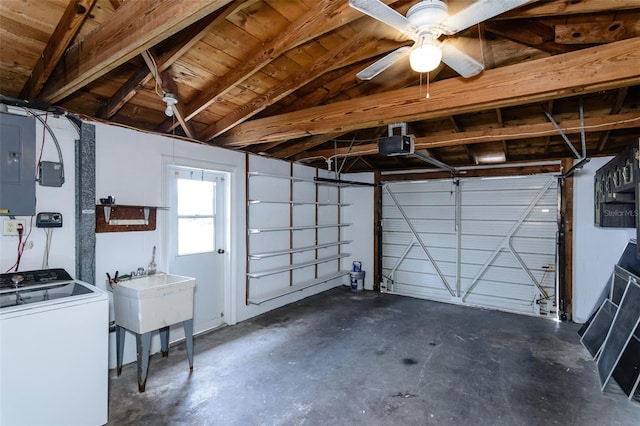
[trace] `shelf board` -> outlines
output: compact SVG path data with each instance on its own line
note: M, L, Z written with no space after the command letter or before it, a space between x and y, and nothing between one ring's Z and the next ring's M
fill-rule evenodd
M328 262L350 256L352 255L349 253L342 253L340 254L334 255L316 259L309 261L293 264L289 264L281 267L255 272L245 274L250 278L260 278L266 276L272 275L293 270Z
M293 231L302 230L317 229L332 228L348 226L352 224L338 224L316 225L307 225L301 226L283 227L261 228L249 228L248 231L249 234L261 233L262 232L285 231Z
M316 278L316 279L307 281L275 291L256 297L252 297L248 299L248 303L256 305L290 294L294 293L325 282L350 274L349 271L339 271L334 273Z
M303 247L294 248L279 250L270 251L261 253L249 254L250 258L258 260L260 259L282 255L295 253L308 251L336 246L349 243L352 241L338 241L315 245Z

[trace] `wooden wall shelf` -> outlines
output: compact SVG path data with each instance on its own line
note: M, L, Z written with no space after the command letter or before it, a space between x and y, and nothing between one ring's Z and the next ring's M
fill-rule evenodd
M156 229L156 215L158 207L144 206L121 205L115 204L108 205L99 203L96 207L95 219L96 217L96 233L115 232L148 231L152 231Z

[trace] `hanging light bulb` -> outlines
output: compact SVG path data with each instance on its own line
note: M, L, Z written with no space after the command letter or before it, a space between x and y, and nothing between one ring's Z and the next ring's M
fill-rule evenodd
M169 117L171 117L174 115L173 106L177 104L178 103L177 99L174 94L170 93L165 93L162 99L166 104L165 114Z
M413 70L420 73L428 72L432 71L438 67L442 58L442 51L429 40L423 39L419 45L410 53L410 65Z

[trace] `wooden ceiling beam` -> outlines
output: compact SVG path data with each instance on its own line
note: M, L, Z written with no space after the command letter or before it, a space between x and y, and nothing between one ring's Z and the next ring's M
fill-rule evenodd
M597 13L608 11L617 11L640 8L640 0L582 0L578 1L556 0L551 1L539 1L529 5L502 14L498 19L508 19L531 18L548 16L569 15Z
M470 144L478 144L496 142L502 140L519 140L550 135L557 135L558 131L552 123L546 123L531 124L451 134L415 138L415 149L431 149ZM584 124L587 134L593 131L598 132L620 129L640 128L640 115L636 112L628 113L586 118ZM580 119L574 120L565 120L558 123L560 127L566 135L580 134ZM377 150L377 144L367 144L355 147L350 154L375 154ZM320 150L308 152L309 156L329 156L334 155L343 156L348 155L346 148L339 148L336 154L326 150Z
M269 143L262 151L269 151L270 156L283 159L286 159L306 150L314 148L340 136L344 135L344 133L339 132L337 133L332 133L308 137L296 142L294 146L277 149L273 149L285 142L286 141L278 141Z
M454 131L456 134L464 132L464 129L454 115L449 116L449 120L452 124ZM469 145L465 144L463 147L468 158L471 163L477 163L475 154L472 149Z
M399 46L396 42L374 40L367 34L361 32L336 48L317 58L308 66L291 79L283 82L252 101L243 105L205 129L199 136L200 140L207 141L223 133L238 124L252 117L311 81L332 70L360 61L362 56L368 57L378 53L381 48L386 52Z
M583 94L627 86L640 83L640 52L637 48L640 38L633 38L627 40L486 71L472 79L454 78L433 82L431 89L431 98L426 100L418 96L417 88L407 88L312 108L300 111L254 120L238 125L216 141L219 146L243 146L251 143L293 139L310 135L356 130L399 122L429 119L447 116L454 112L460 114L520 104L547 101L551 99L573 96L578 92ZM513 84L513 76L518 76L518 84Z
M180 57L206 35L209 29L220 23L220 21L226 18L242 1L237 0L229 4L177 33L162 44L168 48L161 50L160 54L156 58L158 70L161 73L165 71ZM108 101L96 114L98 118L109 119L115 115L152 77L150 70L146 67L141 67ZM117 9L118 0L114 0L113 6Z
M608 43L624 39L635 33L634 28L626 28L624 21L612 21L610 22L596 22L567 24L561 25L562 24L555 25L555 42L561 44L589 44Z
M496 108L495 113L496 111L496 117L498 125L498 127L503 128L504 126L504 122L501 108ZM506 140L502 139L501 141L505 157L505 161L508 162L509 160L509 156L508 145Z
M356 72L350 68L343 75L328 82L307 95L300 98L278 112L285 113L307 108L321 104L339 94L362 83L356 76ZM379 59L377 57L361 65L358 69L364 69L375 62Z
M332 81L287 107L282 113L304 109L322 103L322 100L330 98L337 95L359 81L353 72L349 70L343 76ZM342 136L346 132L338 132L325 135L314 136L306 138L292 145L288 146L283 149L271 151L270 154L275 157L285 159L291 158L300 153L320 145L327 141ZM404 73L408 76L404 79L398 79L394 80L395 88L405 87L415 80L415 76L410 73ZM368 91L369 94L380 93L390 89L386 86L377 86ZM270 143L268 149L272 149L287 141L275 141ZM375 62L378 58L362 66L363 69L370 64Z
M155 59L150 52L146 51L141 53L142 57L150 71L158 86L162 88L163 92L172 93L179 99L177 88L171 78L163 79L163 75L158 72ZM177 104L173 106L174 115L182 127L186 135L191 138L195 138L195 132L191 127L184 119L181 106Z
M74 92L99 78L132 58L227 4L230 0L206 0L172 1L151 0L147 1L130 1L125 3L115 12L111 18L68 49L52 73L40 96L41 100L51 103L60 101Z
M186 119L189 120L212 104L218 98L228 93L235 85L239 84L247 79L287 51L317 36L347 23L359 17L346 2L324 0L319 2L284 31L273 38L253 52L234 69L215 81L213 85L206 89L190 102L185 109ZM165 123L162 128L167 128Z
M135 94L153 77L147 66L140 66L133 76L128 79L118 90L115 94L108 99L104 105L96 113L96 117L104 119L110 119L127 103L132 99Z
M609 113L613 115L618 114L621 110L628 92L628 87L626 87L619 89L614 102ZM598 144L598 151L601 152L603 151L610 135L610 131L604 131L600 136Z
M96 0L72 0L68 4L59 22L32 70L31 75L23 87L19 95L20 98L29 100L36 99L42 88L47 81L56 66L88 15Z
M578 49L581 47L562 44L557 44L554 40L554 29L536 21L523 20L516 25L509 21L490 22L485 24L484 29L488 32L518 43L549 53L554 54L564 53Z

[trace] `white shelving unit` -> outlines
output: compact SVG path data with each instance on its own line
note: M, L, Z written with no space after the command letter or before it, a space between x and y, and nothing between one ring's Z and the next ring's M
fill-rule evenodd
M271 166L267 159L247 155L247 251L246 304L259 304L348 275L349 270L341 266L341 259L351 255L343 251L343 246L351 242L341 238L341 230L351 224L340 222L340 209L349 204L341 203L339 185L315 181L320 170L292 164L286 166L290 169L285 171L280 163L273 166L280 168L277 173L269 171L256 171Z

